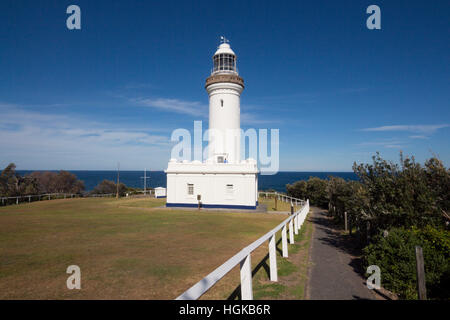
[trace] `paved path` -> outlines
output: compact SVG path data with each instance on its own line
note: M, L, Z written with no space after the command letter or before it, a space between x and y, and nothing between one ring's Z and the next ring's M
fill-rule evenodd
M376 295L365 286L365 279L355 270L358 270L358 260L356 256L357 250L352 247L352 243L332 228L332 224L325 211L312 206L312 212L309 219L313 222L314 228L310 258L309 280L307 290L307 298L314 300L327 300L376 299Z

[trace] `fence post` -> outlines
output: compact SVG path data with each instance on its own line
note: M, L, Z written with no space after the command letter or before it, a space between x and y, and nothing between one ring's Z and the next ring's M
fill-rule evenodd
M16 203L18 206L19 202L19 200L18 202L19 198L20 197L16 197Z
M289 236L290 244L294 244L294 240L293 227L293 219L291 219L289 223Z
M240 265L240 269L241 291L241 299L244 300L253 300L252 283L251 261L251 257L250 253L241 261Z
M48 196L48 200L51 200L51 195L49 194Z
M275 211L277 211L277 198L278 198L276 194L275 196Z
M277 271L276 252L276 243L275 236L276 232L270 237L269 242L269 252L270 272L270 280L274 282L278 281L277 275Z
M29 204L31 201L31 196L29 196L28 198L29 200Z
M345 210L344 215L345 232L346 231L348 231L348 224L347 217L347 213Z
M352 221L351 216L350 214L348 218L349 230L349 234L351 237L352 233Z
M287 239L287 227L285 224L282 229L282 254L284 258L288 257Z
M296 236L298 233L298 214L296 214L294 220L294 232Z
M419 246L415 246L416 263L417 285L418 294L419 300L427 300L426 291L425 275L424 266L423 252L421 247Z

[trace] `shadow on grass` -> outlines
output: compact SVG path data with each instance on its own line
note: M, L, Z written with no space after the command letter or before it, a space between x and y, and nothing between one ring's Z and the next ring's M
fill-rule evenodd
M268 253L258 264L252 271L252 278L256 277L255 276L261 268L263 268L265 272L267 277L270 278L270 268L268 264L269 257ZM241 287L239 284L233 291L227 299L228 300L241 300ZM280 238L276 243L276 249L281 256L282 254L282 250L277 246L281 243L282 239L280 236Z

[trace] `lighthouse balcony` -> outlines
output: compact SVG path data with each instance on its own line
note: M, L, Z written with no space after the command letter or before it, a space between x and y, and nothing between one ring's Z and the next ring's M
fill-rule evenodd
M237 84L243 87L244 87L244 80L239 75L231 73L229 74L225 74L221 73L219 74L214 74L209 77L206 79L205 88L213 84L218 83L225 83L227 82Z

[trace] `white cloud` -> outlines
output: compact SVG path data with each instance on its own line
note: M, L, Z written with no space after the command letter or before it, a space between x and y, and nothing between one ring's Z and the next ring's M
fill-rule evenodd
M410 136L409 137L409 138L414 139L428 139L430 138L424 135L412 135Z
M389 148L400 149L405 147L405 141L398 139L384 139L386 140L373 141L365 142L357 144L357 146L363 147L374 146L378 146L386 148Z
M0 149L2 153L1 161L8 162L15 162L21 169L107 169L113 167L119 160L124 168L137 169L144 166L161 169L166 165L172 143L169 135L149 133L149 130L141 130L134 128L118 128L112 124L90 121L85 119L60 115L47 114L25 110L16 105L0 103L0 111L2 115L0 119Z
M195 116L206 117L208 114L208 109L207 105L202 104L199 102L185 101L176 99L158 98L154 99L146 98L137 98L135 99L130 99L130 101L136 103L137 105L154 108L165 111L169 112L173 112Z
M403 131L419 133L428 134L432 134L436 132L438 130L442 128L449 127L449 124L441 124L437 125L401 125L383 126L379 127L369 128L362 129L362 131L376 132L397 131Z

